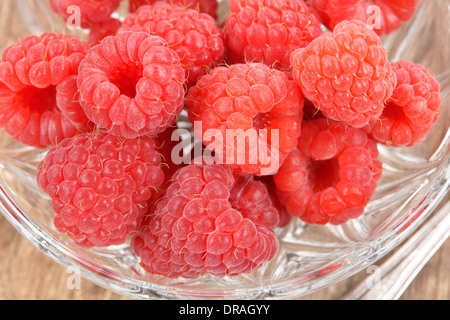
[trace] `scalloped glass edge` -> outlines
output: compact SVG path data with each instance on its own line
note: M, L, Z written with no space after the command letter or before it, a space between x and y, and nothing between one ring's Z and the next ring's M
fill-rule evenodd
M7 219L24 237L45 254L67 268L76 267L83 277L103 287L136 299L289 299L312 293L346 279L371 265L399 245L415 231L429 216L447 194L450 184L450 157L449 153L450 139L450 131L447 124L447 131L439 146L429 157L429 163L414 160L409 163L417 172L405 176L403 181L395 181L395 186L417 186L410 197L398 208L393 220L386 219L385 225L376 227L384 232L374 234L370 241L354 242L351 252L339 257L329 255L333 258L323 263L320 267L306 272L296 278L268 283L262 281L257 285L236 289L221 288L211 289L197 287L187 288L180 284L161 285L122 275L93 261L74 251L71 247L60 242L29 217L12 198L2 182L0 186L0 209ZM425 7L430 5L428 1L424 1L413 19L394 34L384 39L384 43L391 49L392 61L407 55L408 43L419 30L415 26L415 21L424 18ZM409 155L381 146L380 153L386 161L384 165L395 167L395 163L400 163ZM443 108L449 108L448 93L449 69L441 74L446 85L444 94ZM333 232L344 233L345 226L331 227ZM388 182L383 187L385 191L379 191L380 195L391 190ZM375 196L371 202L379 201ZM7 168L1 164L0 170ZM26 163L21 165L34 167ZM298 223L291 227L299 227ZM119 253L122 248L117 248Z

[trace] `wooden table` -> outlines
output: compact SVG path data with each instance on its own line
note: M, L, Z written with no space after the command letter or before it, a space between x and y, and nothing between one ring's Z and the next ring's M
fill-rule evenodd
M98 286L85 279L80 280L80 289L69 289L71 273L38 250L17 232L4 217L0 215L0 251L2 255L0 261L0 300L119 300L130 299ZM441 248L428 263L401 298L407 300L450 300L450 239ZM364 279L368 272L364 270L349 279L301 299L318 300L334 300L339 299L354 286Z

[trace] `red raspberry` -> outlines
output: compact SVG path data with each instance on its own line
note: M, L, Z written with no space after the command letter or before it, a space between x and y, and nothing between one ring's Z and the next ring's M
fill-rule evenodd
M171 278L195 278L207 274L218 276L233 276L255 271L264 263L273 259L278 250L278 240L273 229L279 222L279 214L271 202L267 189L263 183L244 176L235 177L230 168L224 165L191 164L181 169L174 175L172 184L167 190L164 198L160 199L152 210L148 220L140 233L132 239L132 249L140 257L142 266L147 272Z
M65 138L73 136L78 132L92 129L92 125L88 121L78 101L76 79L80 62L84 57L88 49L86 44L70 35L47 33L40 36L28 36L6 49L0 62L0 127L5 129L7 133L21 143L38 148L44 148L56 144Z
M323 19L323 23L331 30L339 23L345 20L357 20L374 24L374 31L381 36L392 32L400 28L403 22L407 21L412 17L419 2L419 0L349 0L344 1L340 0L309 0L313 7L317 9ZM381 15L377 18L378 11L375 11L373 6L378 6ZM375 19L379 19L379 24L378 26Z
M201 77L197 84L189 90L186 99L190 119L194 126L194 130L198 139L215 151L218 162L228 164L240 174L251 173L258 175L268 175L276 172L287 154L297 146L301 125L303 102L303 96L293 80L289 80L286 73L273 69L262 63L251 63L247 64L235 64L228 67L218 67L212 70L208 75ZM196 125L195 121L201 121L201 128Z
M151 138L145 137L130 140L113 136L103 132L97 131L89 134L81 134L76 137L64 140L49 152L38 168L37 180L41 189L50 195L55 214L54 223L57 229L62 233L66 233L78 244L84 247L102 247L122 244L132 232L137 231L140 227L144 216L148 210L148 200L152 197L154 190L162 184L164 177L160 165L161 160L155 146L155 142Z
M224 61L224 48L222 30L216 26L215 20L207 14L200 13L193 9L186 8L160 1L150 6L143 6L138 9L136 13L127 17L123 23L121 30L137 32L148 32L152 34L160 36L165 39L171 48L179 55L182 64L187 71L188 87L194 85L200 76L204 75L208 70L213 68Z
M272 201L272 205L276 208L279 213L279 223L276 228L283 228L287 226L292 220L292 216L289 214L284 206L281 202L277 195L277 188L275 184L273 175L268 175L270 176L256 177L255 176L255 180L263 182L266 186L269 193L270 198Z
M78 85L81 98L81 104L88 118L101 128L106 129L112 134L129 138L160 133L175 122L184 105L184 94L185 72L181 65L177 55L162 38L142 32L123 32L115 36L108 36L98 45L91 48L79 67Z
M375 191L377 182L381 175L381 163L378 159L378 152L376 143L361 129L349 127L341 123L322 118L303 123L302 128L303 133L299 140L299 147L290 154L274 178L277 188L277 193L281 202L285 205L287 211L293 216L300 217L304 222L312 224L341 224L352 218L358 218L364 211L365 207Z
M378 119L382 112L386 102L390 97L396 84L396 77L389 62L386 51L383 47L379 38L368 25L358 21L345 21L337 25L334 31L325 34L311 42L307 48L296 50L291 57L293 77L296 83L301 87L306 98L312 102L325 116L334 120L341 121L353 127L361 128L368 124L370 120Z
M401 61L392 64L398 82L392 96L379 119L371 122L368 129L371 134L378 142L395 147L406 146L411 146L420 142L429 134L440 113L441 105L440 85L436 79L422 66L411 62Z
M116 35L122 25L121 21L115 18L111 17L111 18L101 23L97 23L90 29L89 34L88 43L90 47L94 46L100 43L105 37L110 36Z
M200 12L208 14L215 19L217 18L218 0L163 0L166 2L173 4L178 4L182 6L182 7L194 9ZM129 0L129 4L130 12L134 13L140 6L152 4L162 0Z
M290 69L290 55L296 49L306 47L314 39L322 34L318 18L311 12L303 0L258 1L240 0L229 0L230 11L226 20L225 35L226 43L229 50L229 58L232 63L255 62L265 63L274 68L283 69Z
M76 6L80 15L80 27L89 29L98 23L102 23L108 20L113 12L118 8L122 0L50 0L50 3L52 10L66 20L68 20L75 13L71 10L72 6Z

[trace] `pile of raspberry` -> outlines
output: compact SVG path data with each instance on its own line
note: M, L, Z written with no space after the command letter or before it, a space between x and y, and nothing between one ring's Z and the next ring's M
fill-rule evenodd
M230 0L226 16L220 15L216 0L181 0L171 1L127 0L128 15L120 19L117 10L125 1L49 0L49 7L63 19L79 19L80 27L88 31L86 39L56 32L24 37L3 52L0 62L0 127L18 143L43 150L44 157L37 170L37 184L50 197L54 216L54 228L84 248L129 245L148 273L170 278L196 278L208 275L219 277L234 276L255 272L268 263L276 263L279 252L279 231L297 220L310 225L339 225L363 215L383 173L377 146L410 147L424 141L438 119L442 100L439 83L425 67L409 61L390 61L379 36L397 29L414 14L418 1L345 1L281 0L277 2L258 0ZM381 11L381 25L376 30L367 22L367 7L376 4ZM181 158L180 151L192 151ZM179 138L187 135L188 145Z

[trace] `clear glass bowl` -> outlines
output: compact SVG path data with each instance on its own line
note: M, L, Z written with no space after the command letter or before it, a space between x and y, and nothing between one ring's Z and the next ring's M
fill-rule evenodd
M127 244L123 246L88 250L78 247L66 236L57 232L52 223L53 216L50 199L38 187L36 181L36 168L46 152L19 145L1 130L0 135L0 209L6 218L32 243L44 253L66 267L80 271L82 276L102 286L122 294L140 299L293 299L339 282L366 268L391 251L410 235L431 214L448 192L450 181L449 161L450 117L450 0L428 0L421 3L414 18L395 33L383 39L384 45L388 49L391 61L406 60L424 64L441 82L443 98L442 113L431 134L424 142L413 147L396 149L380 146L380 156L385 168L377 190L362 217L339 226L309 226L296 219L286 228L278 231L281 247L275 259L253 274L236 277L220 278L208 276L193 280L178 279L171 280L158 276L145 274ZM61 20L51 12L47 1L39 0L0 1L0 51L24 36L52 31L71 33L86 38L86 34L79 30L69 30Z

